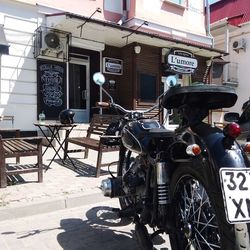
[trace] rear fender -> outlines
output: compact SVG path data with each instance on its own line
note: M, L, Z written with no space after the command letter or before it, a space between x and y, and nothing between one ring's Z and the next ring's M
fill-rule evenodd
M197 140L201 141L203 145L203 156L209 161L216 172L218 172L220 168L243 168L250 167L250 163L246 155L243 151L238 143L234 140L232 140L230 146L222 131L218 128L212 127L208 124L203 123L192 127L192 131L198 136Z

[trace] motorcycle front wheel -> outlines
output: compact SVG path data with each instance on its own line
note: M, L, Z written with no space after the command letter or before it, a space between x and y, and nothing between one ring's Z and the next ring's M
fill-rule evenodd
M226 221L224 207L220 188L214 179L212 174L209 170L208 166L197 161L190 164L181 164L177 169L173 175L170 186L173 201L171 215L173 219L174 227L173 232L169 234L172 249L175 250L193 249L198 250L219 249L228 250L243 250L250 249L248 232L246 224L230 224Z

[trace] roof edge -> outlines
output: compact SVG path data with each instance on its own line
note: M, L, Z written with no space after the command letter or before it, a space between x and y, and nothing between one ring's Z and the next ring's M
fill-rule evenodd
M191 42L186 41L182 41L169 37L165 37L159 34L154 33L150 33L138 30L135 31L135 29L130 28L122 26L116 23L100 20L92 18L91 19L88 17L75 14L68 12L60 12L62 13L51 14L46 16L64 15L69 18L74 18L89 22L91 22L105 26L111 27L116 29L123 30L130 32L135 32L135 33L140 35L144 35L148 37L155 38L171 42L174 42L178 44L182 44L188 46L196 47L197 48L206 50L220 54L222 54L221 55L217 57L228 55L228 53L222 50L217 49L213 48L203 45L198 45Z

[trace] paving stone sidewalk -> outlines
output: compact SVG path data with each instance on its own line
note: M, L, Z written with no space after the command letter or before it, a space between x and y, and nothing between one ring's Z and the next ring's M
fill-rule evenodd
M72 207L86 204L93 194L100 194L101 192L100 188L101 180L109 177L108 167L102 168L100 178L95 178L95 167L97 155L95 151L90 150L88 159L83 159L83 153L72 153L70 156L77 168L76 170L68 159L64 164L60 159L57 159L52 163L49 169L44 174L44 178L43 183L37 183L37 174L34 173L19 175L5 188L0 189L0 221L3 220L52 211L68 207ZM103 156L104 161L117 161L119 152L105 153ZM53 149L49 148L44 157L43 160L44 165L48 165L49 161L53 157L54 153ZM21 165L33 161L32 157L21 157ZM115 164L110 167L110 169L114 174L116 170ZM102 199L102 195L100 195L98 199ZM63 151L59 153L63 156ZM14 162L15 158L10 160Z

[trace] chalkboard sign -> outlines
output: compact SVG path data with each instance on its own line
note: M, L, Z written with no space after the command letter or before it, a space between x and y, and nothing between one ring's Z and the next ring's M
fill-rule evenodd
M37 83L38 89L37 93L38 103L38 114L44 111L47 120L57 120L59 115L60 111L66 108L66 67L65 63L57 62L49 60L37 60Z

